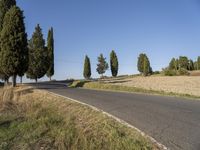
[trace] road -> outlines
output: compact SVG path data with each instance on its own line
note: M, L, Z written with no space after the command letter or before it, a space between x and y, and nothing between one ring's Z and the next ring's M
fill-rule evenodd
M162 96L158 96L141 94L137 94L117 92L100 91L84 89L74 88L67 88L65 85L57 84L39 83L41 84L30 84L37 88L46 90L65 96L69 97L96 107L117 117L136 127L152 137L172 150L200 150L200 101L196 100L188 100L181 98L177 98Z

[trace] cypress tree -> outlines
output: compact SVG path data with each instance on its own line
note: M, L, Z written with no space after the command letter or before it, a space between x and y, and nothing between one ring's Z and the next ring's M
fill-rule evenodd
M35 79L36 83L37 81L37 80L41 78L46 74L48 67L48 51L46 46L45 48L45 40L43 38L42 30L38 23L35 29L35 31L32 36L32 37L29 42L29 65L26 75L27 73L27 77L31 79Z
M54 74L54 39L53 32L53 28L51 28L48 33L47 43L48 53L48 61L49 65L46 76L49 77L51 81L51 78Z
M150 64L150 62L146 54L142 53L141 53L138 58L138 71L145 76L146 76L152 73L153 72L152 68Z
M14 0L0 0L0 32L1 32L3 24L3 20L5 15L7 12L11 7L16 5L16 1ZM7 84L9 79L9 76L8 76L4 73L3 72L1 69L1 65L0 68L0 79L4 80L5 82L5 84ZM1 48L0 50L1 52ZM1 57L0 59L1 61Z
M7 12L11 7L16 5L16 1L14 0L0 0L0 32L2 29L4 17Z
M143 73L143 69L144 63L143 65L144 61L145 54L141 53L138 58L138 64L137 62L138 71L141 73Z
M89 57L86 55L85 57L84 68L83 75L85 79L89 79L91 76L91 66Z
M116 54L114 50L112 50L112 52L110 54L110 62L111 72L113 77L116 77L118 73L118 59Z
M13 6L6 14L4 18L3 29L2 27L1 36L1 55L0 53L1 59L1 68L2 70L8 77L13 76L13 86L17 85L16 84L16 76L20 73L20 68L23 63L24 63L28 56L27 41L27 35L25 31L24 18L23 13L18 6Z
M103 54L99 54L101 55L98 57L98 62L96 72L97 70L98 74L102 75L103 78L103 75L106 71L108 68L108 63L106 62L106 58L103 57Z

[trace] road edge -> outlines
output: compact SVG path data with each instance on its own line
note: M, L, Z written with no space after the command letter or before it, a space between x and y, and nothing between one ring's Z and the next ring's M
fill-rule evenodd
M143 137L148 137L146 138L150 139L151 142L155 144L160 148L164 150L169 150L169 148L168 148L164 145L160 143L152 137L142 131L134 126L121 119L98 108L83 102L81 102L72 98L65 96L52 92L45 90L45 91L49 93L60 97L65 98L67 99L83 105L90 107L92 109L100 112L115 120L120 123L135 130L140 133Z

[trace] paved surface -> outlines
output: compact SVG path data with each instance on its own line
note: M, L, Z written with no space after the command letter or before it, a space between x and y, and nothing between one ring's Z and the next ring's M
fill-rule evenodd
M99 91L83 89L76 89L68 88L63 85L43 83L44 84L33 84L36 88L45 89L52 92L75 99L85 103L89 104L105 111L129 123L143 131L154 138L159 142L163 144L172 150L177 150L181 149L186 150L200 150L200 101L194 100L186 100L181 98L177 98L139 94L122 93L114 92Z

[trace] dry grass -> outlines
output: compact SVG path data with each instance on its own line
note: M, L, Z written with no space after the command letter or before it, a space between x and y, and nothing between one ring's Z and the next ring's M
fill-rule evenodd
M148 77L137 77L120 80L114 81L109 81L111 84L116 85L131 87L135 87L144 89L149 90L161 91L169 93L172 92L172 93L185 94L192 95L200 97L200 76L175 76L171 77L163 76L152 76Z
M44 91L30 89L25 87L13 89L8 89L0 90L1 94L0 101L0 149L29 149L33 150L48 149L55 149L66 150L64 149L76 150L80 149L87 150L91 150L95 149L99 150L104 149L118 150L125 149L145 150L152 149L158 149L156 145L151 144L148 140L142 136L136 131L121 124L98 111L92 109L87 106L84 106L75 102L50 94Z

